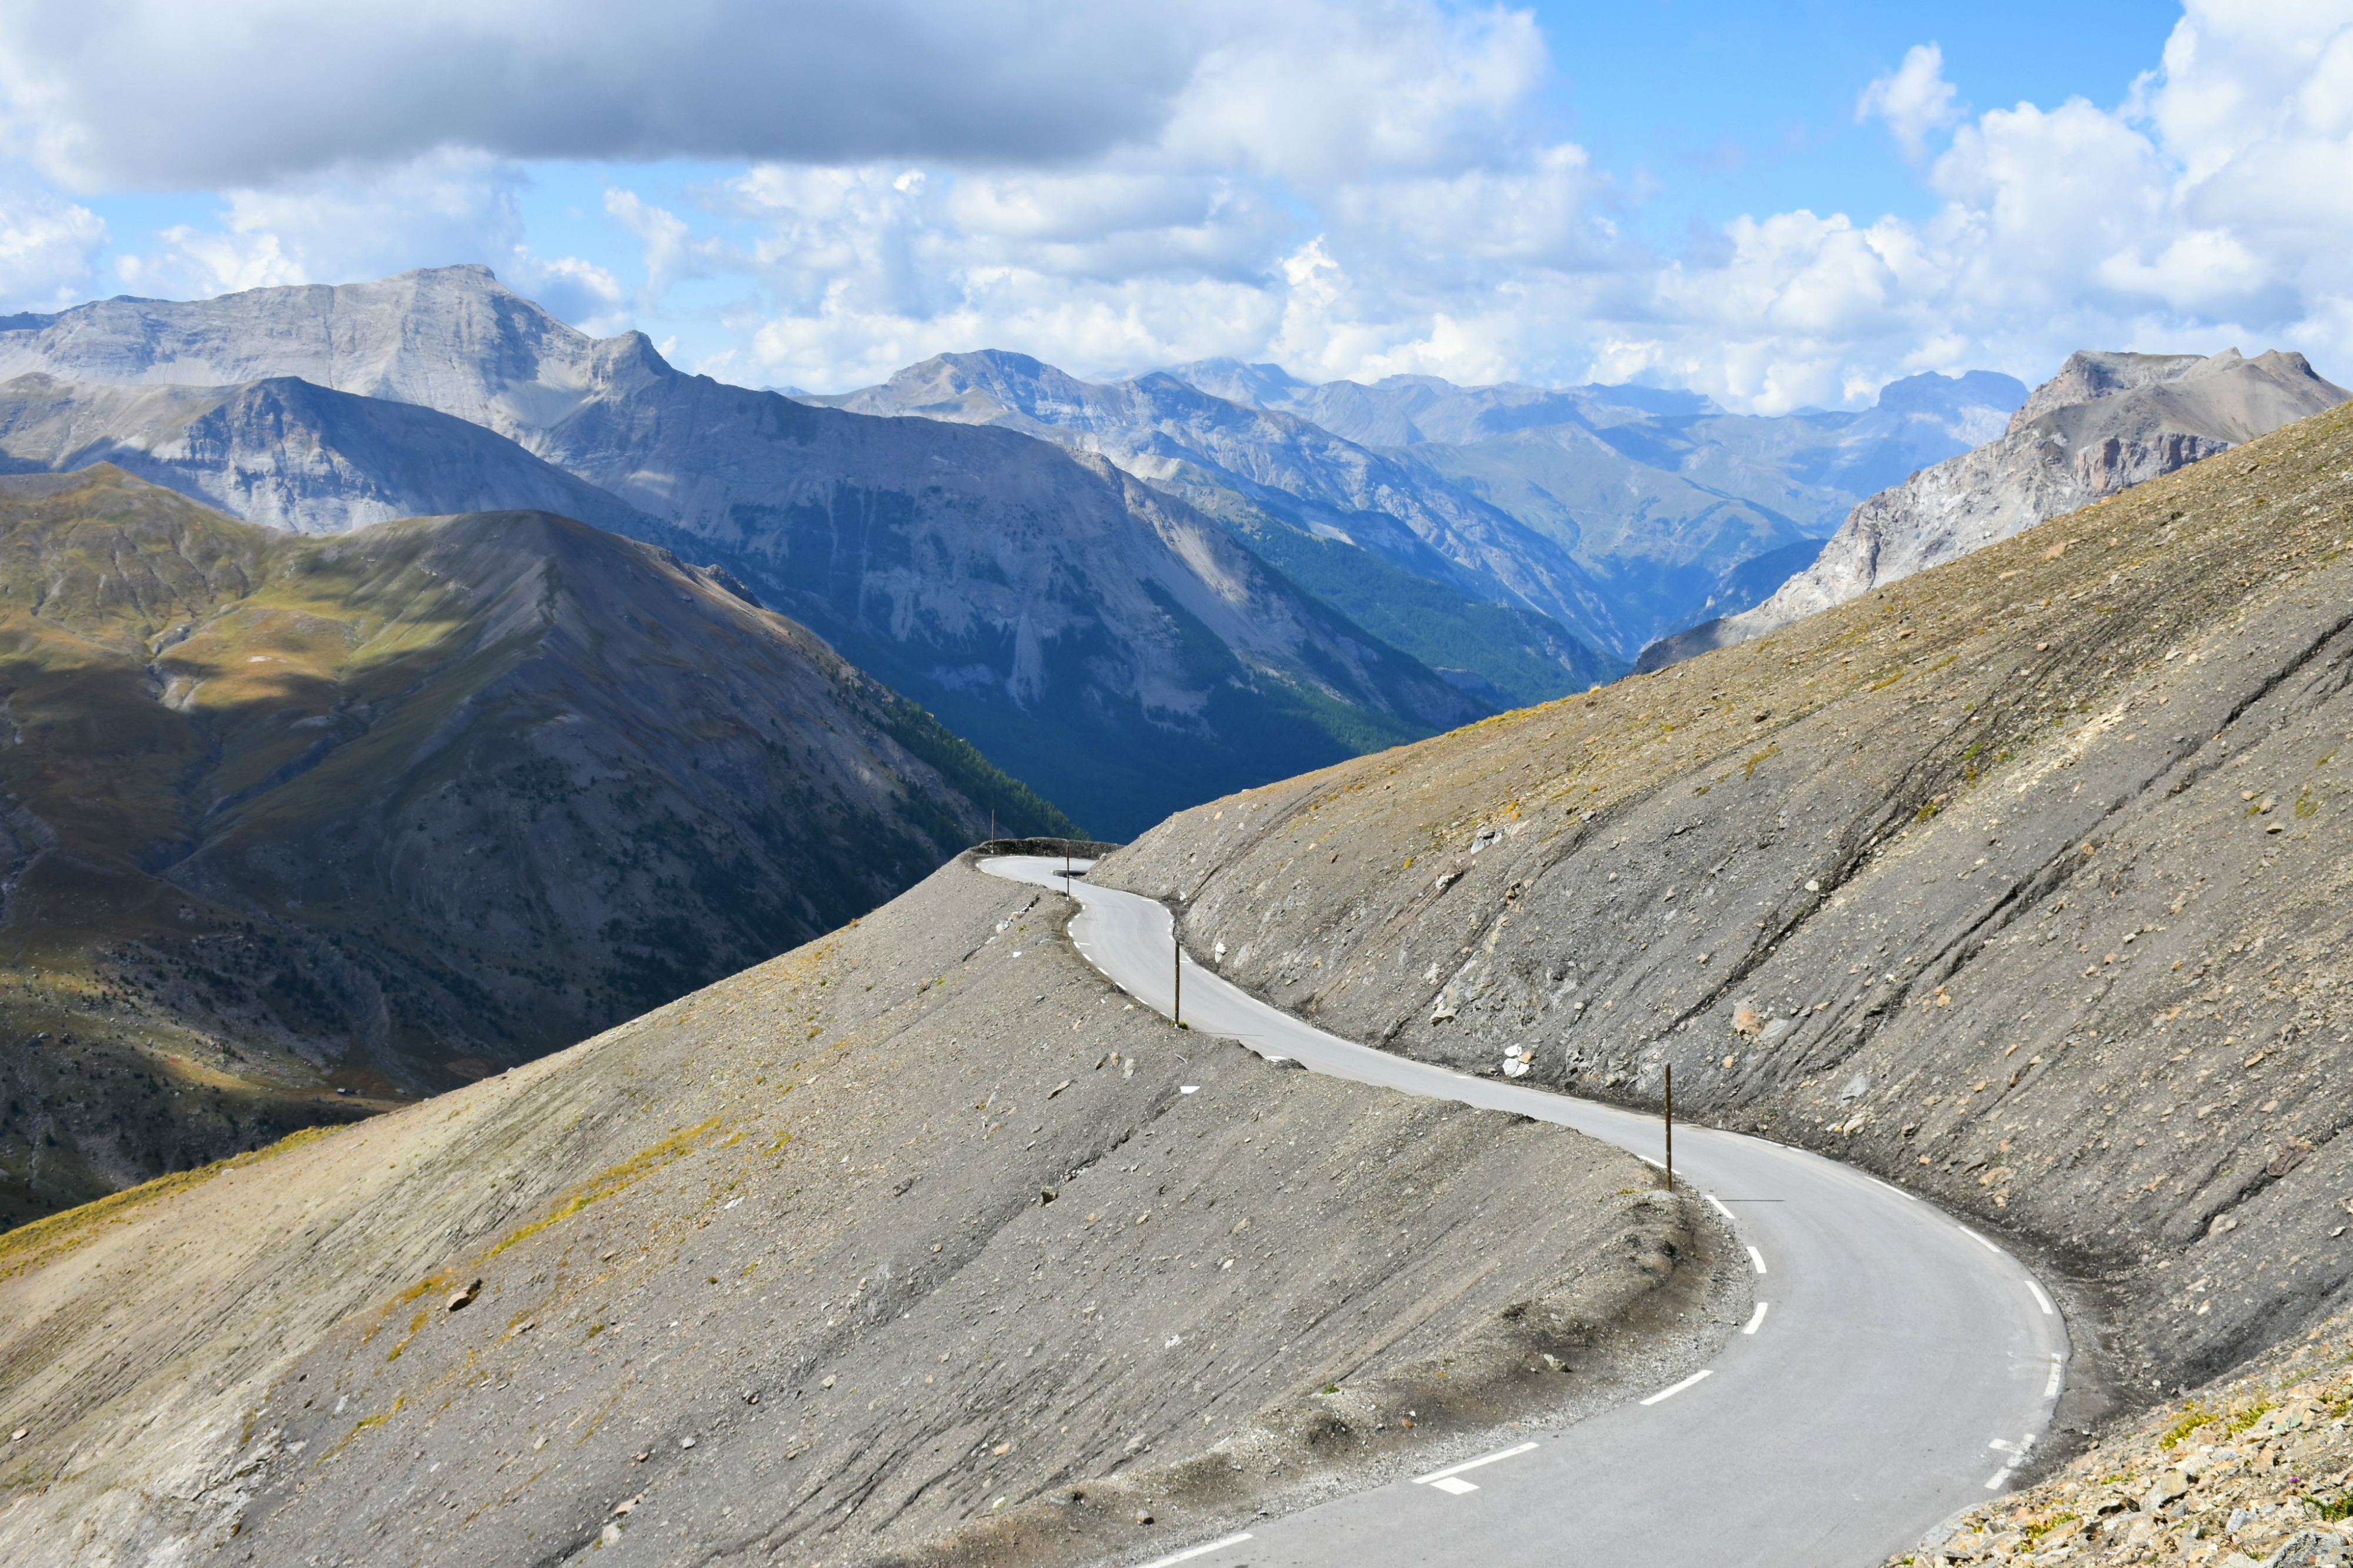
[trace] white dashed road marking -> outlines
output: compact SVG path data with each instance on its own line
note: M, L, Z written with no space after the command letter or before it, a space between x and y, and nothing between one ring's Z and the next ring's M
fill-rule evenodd
M1714 1206L1728 1220L1732 1220L1734 1216L1729 1209L1712 1193L1705 1194L1706 1200Z
M2018 1444L1998 1437L1990 1440L1989 1447L2010 1456L2008 1463L1984 1484L1985 1489L1991 1490L1999 1489L2018 1468L2023 1464L2033 1443L2033 1437L2030 1435Z
M1412 1484L1419 1485L1442 1483L1462 1472L1479 1468L1533 1450L1536 1446L1533 1441L1440 1469L1414 1479ZM1440 1488L1451 1491L1472 1489L1465 1483L1460 1486Z
M2044 1315L2055 1315L2055 1310L2050 1299L2037 1281L2031 1278L2026 1282Z
M1430 1483L1434 1489L1453 1495L1461 1495L1479 1489L1476 1484L1453 1477L1444 1477Z
M1146 1565L1146 1568L1171 1568L1176 1564L1250 1541L1254 1537L1247 1531L1198 1546L1165 1557Z
M1683 1380L1640 1402L1644 1406L1653 1405L1693 1386L1711 1374L1712 1369L1704 1369Z
M2054 1353L2052 1357L2052 1364L2044 1393L2044 1398L2053 1398L2060 1393L2063 1379L2063 1361L2061 1355Z
M1743 1330L1744 1334L1754 1335L1765 1320L1769 1303L1760 1300L1756 1303L1755 1310L1751 1319Z
M1963 1233L1999 1256L2002 1249L1986 1237L1967 1226L1957 1226Z
M1767 1273L1767 1266L1758 1248L1753 1245L1749 1245L1746 1248L1753 1261L1755 1271L1757 1275L1762 1276Z

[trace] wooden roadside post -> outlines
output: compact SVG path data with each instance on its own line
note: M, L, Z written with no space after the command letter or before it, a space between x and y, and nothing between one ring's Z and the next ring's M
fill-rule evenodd
M1174 1001L1172 1005L1172 1025L1182 1027L1181 1006L1181 942L1176 914L1172 910L1172 972L1174 978Z

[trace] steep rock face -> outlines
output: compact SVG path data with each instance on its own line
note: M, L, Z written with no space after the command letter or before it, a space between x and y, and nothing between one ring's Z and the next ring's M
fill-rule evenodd
M1077 450L1099 452L1129 472L1219 515L1235 511L1237 502L1269 509L1310 533L1358 545L1395 564L1493 602L1521 605L1555 620L1596 647L1625 642L1608 595L1556 543L1453 486L1419 462L1371 450L1295 416L1235 403L1165 373L1107 384L1084 382L1026 355L989 351L936 356L902 371L882 385L805 402L875 414L1011 427Z
M1122 837L1203 795L1459 723L1487 708L1272 574L1181 501L1015 431L849 415L677 373L640 334L598 342L555 321L477 268L447 268L341 289L269 289L194 303L109 300L0 334L0 374L213 386L277 376L440 411L488 428L665 526L658 540L723 560L756 588L1102 832Z
M10 1110L0 1130L0 1220L15 1220L321 1119L310 1108L331 1085L384 1099L445 1088L536 1056L835 927L892 896L989 829L1067 829L1068 822L797 626L661 551L540 512L393 522L307 540L236 521L111 468L0 479L0 690L13 743L0 749L5 820L0 997Z
M2232 350L2210 357L2081 352L2027 399L2000 439L1922 471L1858 505L1811 566L1753 609L1689 630L1644 653L1641 668L1656 668L1706 648L1737 643L2019 531L2043 520L2200 460L2353 396L2314 373L2303 355L2273 351L2248 361Z
M2353 1256L2332 1237L2353 1184L2353 408L2308 419L1750 642L1606 689L1190 811L1104 860L1095 879L1180 901L1188 949L1234 980L1354 1037L1472 1072L1498 1072L1505 1046L1533 1047L1532 1081L1655 1106L1671 1065L1679 1112L1836 1152L2042 1251L2126 1391L2200 1377L2353 1300Z
M653 519L479 426L419 405L333 391L290 376L228 387L66 382L35 372L0 384L0 460L25 469L69 471L105 461L254 522L301 533L332 533L399 518L478 510L491 499L503 507L547 510L641 539L660 530Z

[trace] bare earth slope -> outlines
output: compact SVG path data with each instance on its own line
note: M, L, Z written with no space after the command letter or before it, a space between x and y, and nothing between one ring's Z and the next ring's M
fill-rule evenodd
M2245 361L2233 350L2209 357L2078 352L2017 411L2001 438L1914 474L1901 485L1878 492L1852 510L1814 563L1755 608L1677 634L1646 651L1640 667L1647 671L1708 648L1742 641L2016 533L2021 530L2230 448L2353 396L2314 373L2302 355L2274 351Z
M1130 1005L1066 946L1063 900L985 877L960 859L864 921L562 1053L433 1101L52 1219L0 1242L0 1425L28 1431L0 1464L0 1555L12 1563L555 1562L615 1539L639 1562L1061 1561L1140 1553L1341 1476L1448 1455L1494 1421L1554 1415L1706 1353L1734 1324L1707 1297L1729 1243L1629 1155L1553 1128L1284 1070Z
M554 1048L808 939L894 895L987 832L991 811L1045 828L1062 819L800 627L659 550L540 512L396 521L320 540L255 528L107 468L78 475L0 478L0 685L9 743L0 749L0 1226L266 1141L320 1116L330 1085L384 1099L445 1089Z
M1672 1062L1680 1110L1836 1152L2020 1237L2076 1279L2078 1321L2114 1329L2105 1361L2130 1391L2205 1376L2347 1302L2353 1255L2333 1234L2353 1185L2353 1105L2341 1089L2353 1061L2353 409L2317 416L1735 649L1187 813L1103 862L1097 879L1182 900L1187 948L1282 1005L1406 1055L1494 1073L1507 1046L1532 1047L1534 1080L1651 1103Z

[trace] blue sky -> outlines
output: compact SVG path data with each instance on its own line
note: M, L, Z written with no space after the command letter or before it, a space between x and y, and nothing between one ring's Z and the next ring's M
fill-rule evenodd
M1206 0L1184 12L1108 5L1083 18L1038 0L880 0L860 8L714 0L669 21L586 0L551 31L537 0L367 0L323 12L286 0L228 0L196 21L159 0L104 0L75 13L0 1L0 307L46 310L115 291L180 297L478 259L588 331L646 331L680 363L739 382L840 390L942 350L1013 347L1092 375L1229 353L1320 378L1425 371L1461 380L1636 380L1696 388L1742 409L1859 403L1896 374L1985 366L2039 380L2073 347L2300 349L2353 375L2353 293L2339 262L2352 236L2353 138L2353 3L1906 6L1823 4L1469 6L1419 0Z

